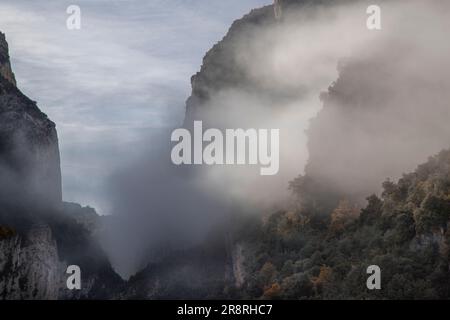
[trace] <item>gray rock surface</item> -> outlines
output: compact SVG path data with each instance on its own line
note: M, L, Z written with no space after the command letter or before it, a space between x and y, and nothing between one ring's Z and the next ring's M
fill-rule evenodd
M0 33L0 175L4 182L8 181L8 186L3 186L0 191L6 197L20 196L21 198L36 199L41 203L56 205L62 201L60 162L58 140L55 124L44 113L40 111L35 102L26 97L15 85L15 79L10 66L8 48L4 35Z
M57 299L112 298L122 283L120 277L115 273L93 234L100 222L100 218L92 208L84 208L76 204L62 204L60 161L57 132L55 125L37 106L35 102L26 97L17 87L9 59L8 46L4 35L0 32L0 299ZM82 290L68 290L66 283L67 277L66 270L68 265L78 265L81 269Z
M16 82L14 73L12 71L9 56L9 52L8 45L6 41L5 36L4 34L0 32L0 75L16 86Z
M24 236L15 235L6 239L0 240L0 298L7 299L56 299L58 296L58 287L61 276L59 265L56 243L52 236L52 233L49 227L45 225L36 225Z

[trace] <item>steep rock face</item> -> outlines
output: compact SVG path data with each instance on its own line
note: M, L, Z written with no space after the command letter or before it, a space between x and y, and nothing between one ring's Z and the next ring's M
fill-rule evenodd
M5 299L56 299L58 296L58 285L60 276L59 265L56 243L52 236L52 233L49 227L45 225L36 225L24 236L15 235L6 239L0 240L0 298Z
M0 33L0 225L11 225L13 229L2 227L2 230L14 230L13 232L4 232L0 239L0 298L5 299L57 299L61 274L56 242L51 229L44 215L56 214L61 202L61 180L57 134L54 123L48 119L46 115L39 110L35 103L22 94L16 85L9 58L8 46L4 34Z
M14 74L12 71L10 62L9 58L9 54L8 45L6 41L5 36L4 34L0 32L0 75L16 86L16 82Z
M73 218L77 223L81 225L92 234L97 233L99 227L102 225L100 216L96 212L94 208L88 207L83 207L76 203L63 202L63 209L65 213Z
M10 66L8 48L4 35L0 34L0 172L3 182L0 192L3 199L16 201L18 196L23 200L29 200L36 203L48 205L55 205L60 203L62 197L61 192L61 179L58 140L55 125L45 114L40 111L35 102L24 96L15 85L15 79Z
M248 78L247 74L240 68L238 58L236 55L237 47L241 46L252 38L261 26L266 26L276 22L273 10L273 6L268 6L261 8L252 10L249 14L238 20L233 23L225 37L206 53L200 71L191 77L192 93L186 104L186 110L185 125L189 125L192 120L201 120L205 118L205 111L209 111L212 107L210 98L220 91L238 88L245 88L256 91L261 93L265 92L264 88L260 88L258 83Z
M4 35L0 33L0 299L50 299L111 298L122 284L120 277L115 273L93 233L99 228L100 218L92 208L84 208L75 204L62 204L60 163L58 141L55 125L45 114L40 111L35 102L26 97L16 86L15 78L10 66L8 48ZM81 290L69 290L66 285L67 276L66 269L68 265L77 265L82 269Z
M123 281L114 271L96 239L84 225L78 223L72 216L81 216L86 208L81 208L79 213L73 209L68 213L61 212L45 218L38 224L31 225L24 230L16 231L12 228L0 226L0 299L14 300L19 299L108 299L117 296L122 289ZM81 290L68 290L66 282L69 276L66 272L68 265L78 265L81 270ZM100 216L96 218L100 222Z

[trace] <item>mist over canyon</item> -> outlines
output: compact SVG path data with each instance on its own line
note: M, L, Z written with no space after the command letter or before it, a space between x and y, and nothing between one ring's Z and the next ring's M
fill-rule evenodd
M134 156L110 177L104 192L111 208L111 216L98 216L92 208L62 202L58 141L54 123L17 89L5 39L0 37L1 177L1 202L8 204L0 213L0 231L0 296L4 298L281 298L384 298L380 295L371 296L357 285L365 265L373 261L391 267L385 292L389 298L423 297L446 298L449 292L448 273L448 202L449 192L448 151L438 152L449 147L450 96L450 44L445 39L450 26L450 5L445 1L379 1L382 12L382 30L369 30L366 25L368 1L331 1L282 0L251 12L233 23L226 35L206 53L201 68L191 79L192 91L187 100L181 129L194 130L194 121L202 121L203 129L280 129L279 172L272 176L261 176L258 166L177 166L171 160L171 134L176 127L166 127L142 136L139 150L131 152ZM63 271L67 264L79 264L86 272L89 284L82 292L68 293L64 290ZM394 286L402 281L401 274L418 287L400 290ZM406 262L424 267L416 272L408 271ZM17 289L25 280L26 290ZM400 261L396 270L392 261Z
M273 6L257 9L232 25L227 35L206 54L200 72L192 77L192 94L188 101L184 127L192 129L194 120L202 120L205 128L280 128L280 171L275 177L260 177L255 167L229 167L173 168L168 159L169 135L152 139L153 156L144 156L122 174L128 178L112 183L123 186L114 196L121 208L114 212L127 222L118 224L123 235L123 245L132 237L139 252L149 252L154 244L170 242L177 248L177 242L183 247L194 239L198 240L208 233L211 225L229 220L238 210L262 215L276 208L289 208L295 205L288 189L289 183L299 174L304 174L327 193L349 198L362 206L368 194L380 192L382 183L386 178L396 179L447 146L449 114L445 87L447 83L448 45L442 40L447 6L440 1L427 4L412 2L407 5L392 1L383 2L383 30L378 32L366 28L366 3L352 1L313 3L299 1L287 4L282 18L275 18ZM116 241L111 255L130 264L133 246L125 246L126 258L122 259ZM423 18L422 24L413 19L405 20L402 16L414 17L420 14ZM163 238L155 241L155 234L164 233ZM195 199L190 206L184 199ZM132 209L123 206L129 202ZM156 151L161 143L162 152ZM129 177L137 175L136 181ZM330 208L337 204L331 201ZM136 265L147 264L140 261ZM156 233L147 231L157 229Z

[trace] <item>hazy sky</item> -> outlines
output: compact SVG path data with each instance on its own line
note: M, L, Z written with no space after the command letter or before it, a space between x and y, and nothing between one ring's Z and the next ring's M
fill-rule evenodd
M33 100L37 101L40 108L56 123L59 136L62 162L64 200L95 206L100 213L108 213L108 203L103 192L105 179L126 159L139 149L140 141L150 129L179 124L184 116L184 103L190 92L190 76L199 70L203 56L209 48L223 37L232 22L254 8L269 4L272 0L140 0L118 0L114 1L100 0L69 1L55 0L38 1L34 0L2 0L0 4L0 30L6 34L10 47L13 68L20 89ZM70 31L66 28L67 6L77 4L81 9L81 30Z

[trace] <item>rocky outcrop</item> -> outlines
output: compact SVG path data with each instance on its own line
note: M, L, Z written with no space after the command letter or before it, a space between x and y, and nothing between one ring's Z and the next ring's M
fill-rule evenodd
M79 204L75 203L63 202L63 209L64 213L68 215L75 220L78 224L82 225L85 229L89 231L90 234L96 234L101 226L102 224L100 216L96 212L94 208L88 207L83 207Z
M46 299L106 299L117 296L122 287L123 282L117 274L113 271L100 247L95 245L95 240L89 238L89 233L69 220L63 226L61 222L46 224L34 225L25 233L15 233L10 236L0 238L0 299L15 300ZM67 286L66 281L69 276L66 272L68 265L78 265L81 270L81 290L70 290Z
M64 213L59 216L53 216L44 222L32 226L19 232L4 226L0 227L0 299L14 300L19 299L109 299L117 296L122 289L123 281L113 270L106 256L97 241L86 228ZM70 290L67 286L66 281L69 276L66 272L68 265L78 265L81 270L81 290Z
M250 90L259 91L262 95L266 90L259 88L259 84L249 78L246 74L240 67L239 58L235 55L241 45L242 46L253 37L260 27L269 25L276 22L272 6L265 7L253 10L242 18L235 21L231 26L228 32L222 40L216 44L208 51L203 59L202 65L200 71L191 77L192 92L186 103L186 110L185 125L189 125L192 120L205 120L205 112L214 107L211 103L212 96L221 91L238 88L247 88Z
M8 45L6 41L5 36L4 34L0 32L0 75L11 83L15 86L16 86L16 82L14 73L12 71L11 65L9 57L9 52Z
M45 114L40 111L35 102L26 97L16 86L16 82L9 58L8 46L4 34L0 33L0 225L11 225L12 228L2 227L2 231L13 230L0 236L0 299L57 299L61 273L56 240L50 227L46 220L46 216L56 213L61 203L61 180L58 143L55 125Z
M33 227L25 236L15 235L6 239L0 240L0 299L56 299L58 296L58 289L61 275L56 243L52 236L52 233L49 227L45 225L38 225Z
M0 299L104 299L113 297L122 284L122 280L114 271L94 235L100 222L100 218L92 208L84 208L75 204L63 204L62 198L59 148L55 124L37 107L36 103L28 98L16 87L16 83L9 59L8 47L4 35L0 33ZM66 285L67 276L66 269L68 265L78 265L81 269L81 290L69 290Z
M26 97L15 85L15 79L10 66L8 46L2 33L0 39L0 174L2 181L7 183L2 183L0 192L3 198L16 202L18 195L22 201L30 201L40 205L58 205L62 200L60 164L58 141L55 125L44 113L40 111L35 102Z

